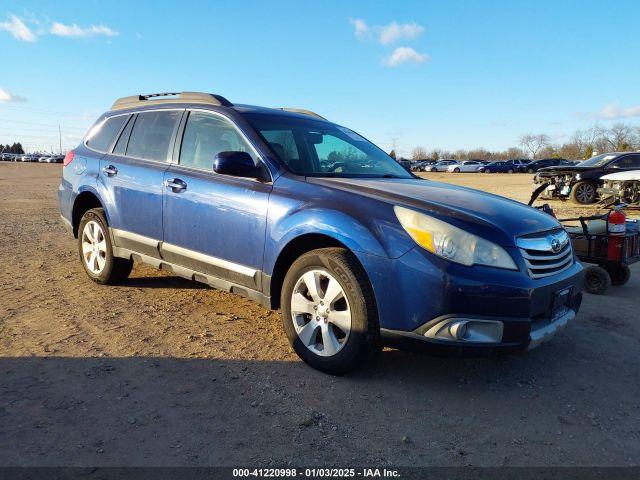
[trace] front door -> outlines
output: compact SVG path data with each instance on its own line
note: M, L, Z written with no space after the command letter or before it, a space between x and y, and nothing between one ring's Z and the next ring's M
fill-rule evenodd
M253 179L220 175L213 172L213 162L217 153L224 151L246 151L258 162L257 154L239 130L226 118L218 114L201 111L191 111L187 120L180 149L179 164L173 164L165 173L165 186L163 216L164 236L162 255L165 260L213 276L254 289L260 290L260 273L262 269L268 200L272 185Z

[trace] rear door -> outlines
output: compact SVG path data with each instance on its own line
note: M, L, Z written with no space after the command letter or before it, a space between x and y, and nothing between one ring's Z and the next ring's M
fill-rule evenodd
M169 166L169 153L172 149L178 124L184 110L180 109L166 110L143 111L132 116L124 127L111 153L104 156L101 161L99 179L104 185L109 196L111 205L110 214L110 224L116 245L150 256L159 257L158 243L162 240L163 231L162 227L163 189L164 173Z
M244 151L249 153L257 164L260 160L255 150L236 126L224 116L213 112L193 110L189 113L182 132L178 163L172 164L165 174L164 213L164 241L162 245L162 257L168 261L210 275L257 290L261 288L259 273L262 269L266 227L267 207L272 184L252 179L216 174L213 170L213 162L217 153L224 151Z

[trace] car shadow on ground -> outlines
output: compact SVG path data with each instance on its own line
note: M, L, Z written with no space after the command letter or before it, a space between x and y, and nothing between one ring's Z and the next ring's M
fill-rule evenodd
M612 361L595 370L593 354L600 357L603 353L579 346L567 335L526 355L471 358L447 358L387 349L362 370L340 377L319 373L298 360L268 361L245 359L151 357L0 357L0 465L227 465L262 462L284 465L291 461L291 445L296 445L295 464L302 465L362 461L419 462L424 449L450 446L462 452L475 449L484 453L474 461L498 461L479 444L503 444L500 456L520 451L518 438L552 438L571 449L575 441L556 433L570 431L573 438L586 435L584 422L597 422L614 399L624 416L632 410L622 400L634 395L628 381L639 373L636 366L623 370ZM620 386L601 387L614 370L620 378ZM472 428L473 436L460 435ZM403 445L410 441L416 448ZM575 398L579 389L583 398Z

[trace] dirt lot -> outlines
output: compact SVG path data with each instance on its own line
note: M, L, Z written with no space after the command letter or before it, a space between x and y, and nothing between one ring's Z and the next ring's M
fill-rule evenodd
M337 378L319 373L302 364L291 351L282 333L278 315L244 299L136 265L130 280L120 287L99 287L87 279L77 258L75 243L60 225L56 197L60 165L1 163L0 168L0 465L378 465L638 465L640 459L640 327L638 295L640 268L633 268L633 281L602 298L586 295L580 317L552 342L526 355L503 358L449 359L385 350L377 363L356 374ZM472 175L436 174L432 176L525 200L531 189L530 175Z

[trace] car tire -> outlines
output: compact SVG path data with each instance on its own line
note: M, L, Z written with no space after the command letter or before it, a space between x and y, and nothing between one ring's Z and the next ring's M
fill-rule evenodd
M283 326L289 341L297 355L310 366L326 373L337 375L346 373L359 367L381 350L380 334L375 297L365 272L355 257L348 250L341 248L323 248L306 253L297 259L290 267L285 277L281 293L281 307Z
M506 172L510 174L514 173L513 169L510 169Z
M624 264L612 266L606 268L607 272L608 272L611 279L611 285L616 286L620 286L625 284L630 280L631 272L629 266Z
M580 181L573 185L571 189L570 196L571 201L575 203L582 204L592 204L596 201L597 193L597 188L595 184L589 181Z
M530 168L528 170L527 168L527 173L531 174L535 173L534 170L535 169Z
M453 171L456 173L460 173L460 168L456 167Z
M78 249L80 260L87 275L95 282L99 284L112 285L120 283L128 277L133 267L133 260L114 257L112 243L108 228L108 224L102 208L95 208L87 211L81 219L78 230Z
M605 293L611 285L611 278L607 270L599 266L588 266L584 272L584 287L587 292L596 295L601 295Z

